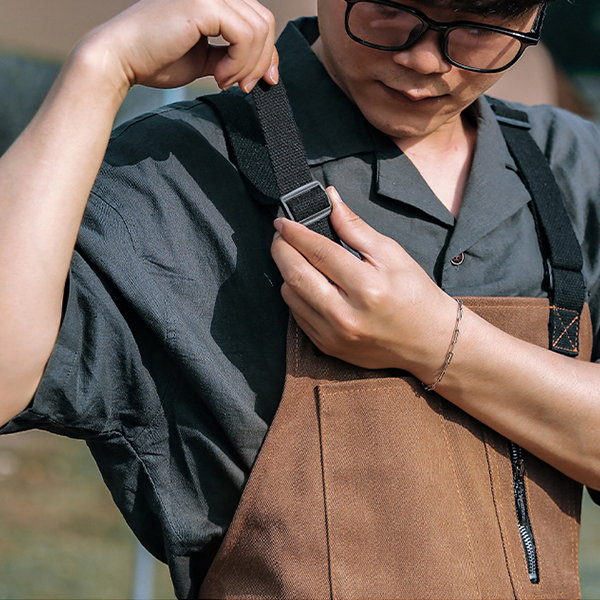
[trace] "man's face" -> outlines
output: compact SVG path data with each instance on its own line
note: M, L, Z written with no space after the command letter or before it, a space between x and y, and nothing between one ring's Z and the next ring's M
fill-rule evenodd
M345 93L354 101L371 124L394 139L421 138L442 128L449 128L456 124L463 110L497 81L503 74L482 74L461 69L446 62L440 51L439 33L429 30L417 44L403 51L384 51L365 47L349 38L345 31L344 20L346 5L345 0L319 0L319 24L321 36L314 46L315 51L332 77ZM509 19L498 17L482 17L469 13L457 13L443 6L432 7L416 0L403 0L403 4L422 11L431 18L440 22L466 20L501 26L520 31L529 31L533 25L537 10Z

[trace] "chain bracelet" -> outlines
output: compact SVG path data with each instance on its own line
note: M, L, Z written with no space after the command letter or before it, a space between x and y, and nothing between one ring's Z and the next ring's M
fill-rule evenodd
M434 391L445 375L447 370L451 363L454 356L454 350L460 334L460 326L463 316L463 302L459 299L455 299L458 305L456 321L450 344L446 356L444 364L440 373L434 382L430 385L422 384L425 390L430 391Z

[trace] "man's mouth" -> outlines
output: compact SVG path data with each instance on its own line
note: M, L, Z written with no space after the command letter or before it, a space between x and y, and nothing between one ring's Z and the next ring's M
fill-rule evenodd
M414 87L410 88L397 89L382 82L380 82L384 89L390 94L414 103L429 103L437 101L447 94L440 94L427 89Z

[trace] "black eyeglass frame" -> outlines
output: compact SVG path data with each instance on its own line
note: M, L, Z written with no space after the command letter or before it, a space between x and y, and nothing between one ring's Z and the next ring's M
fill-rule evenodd
M384 51L399 51L407 49L417 44L427 31L431 30L441 33L440 49L444 58L448 63L465 70L482 73L496 73L504 71L516 63L523 54L527 47L537 45L540 40L542 27L546 11L547 1L542 3L532 30L528 32L520 32L499 26L471 21L461 20L449 22L441 22L433 20L417 9L389 0L344 0L347 4L345 15L345 27L347 35L356 42L368 47ZM425 27L419 35L405 44L398 46L383 46L365 41L353 34L349 26L349 17L353 6L360 3L378 4L400 9L412 14L423 22ZM521 45L515 57L505 66L493 69L486 69L467 66L452 59L448 54L448 38L451 31L457 29L466 27L477 28L508 35L519 41Z

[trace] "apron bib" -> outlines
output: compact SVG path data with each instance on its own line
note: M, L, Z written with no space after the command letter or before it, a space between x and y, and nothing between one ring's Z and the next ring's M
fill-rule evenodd
M477 598L558 600L579 598L578 545L582 486L512 443L433 392L426 392L416 378L395 370L363 370L317 352L306 336L290 321L287 342L287 371L282 401L253 468L230 527L198 594L201 599L324 599L465 600ZM507 333L569 356L590 360L592 331L584 284L581 252L548 162L529 133L528 115L489 98L521 177L532 198L531 207L544 260L549 298L464 298L464 304ZM230 93L206 99L221 117L233 155L251 195L262 205L283 205L287 215L336 240L328 223L330 203L310 172L283 88L257 85L253 94L262 134L251 129L257 126L249 104Z
M394 370L365 370L321 354L291 320L287 339L287 373L282 401L249 478L236 514L201 588L199 598L240 599L451 599L492 598L579 599L578 546L582 486L523 450L525 473L515 471L510 442L435 393L425 391L416 378ZM464 298L465 305L509 334L547 348L550 304L547 299L511 298ZM530 582L525 545L520 533L515 487L522 475L522 497L534 537L539 583ZM580 359L589 360L593 335L587 305L580 321Z

